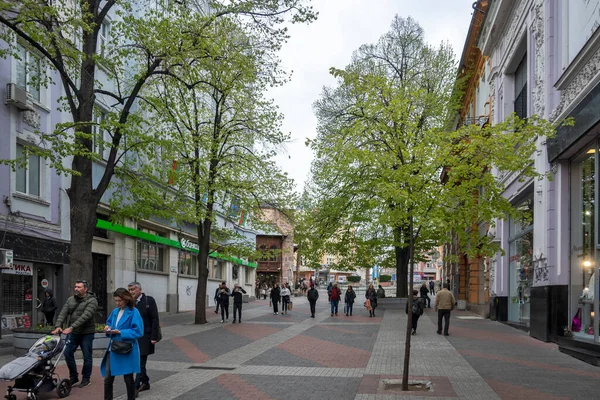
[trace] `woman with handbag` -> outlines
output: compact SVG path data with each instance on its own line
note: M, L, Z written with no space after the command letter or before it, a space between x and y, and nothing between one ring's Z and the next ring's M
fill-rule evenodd
M127 400L134 400L136 396L134 374L140 373L140 352L137 340L143 336L144 331L143 320L135 305L135 300L126 288L118 288L113 294L115 303L117 307L113 310L108 318L104 331L111 339L101 362L101 372L104 379L104 400L113 400L113 385L115 376L123 375L127 390Z

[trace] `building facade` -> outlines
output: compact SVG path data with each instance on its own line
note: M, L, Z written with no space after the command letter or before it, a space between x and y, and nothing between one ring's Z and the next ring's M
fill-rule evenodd
M599 243L597 199L598 187L597 181L600 116L597 111L600 105L600 14L600 1L566 2L555 0L505 1L489 1L477 46L491 62L491 72L485 78L490 90L492 123L503 121L512 111L524 118L536 114L556 124L558 133L552 138L538 138L536 151L531 160L539 172L548 173L549 179L521 182L518 176L501 176L506 188L504 194L514 205L532 214L531 223L501 219L486 233L501 245L505 252L488 260L490 301L490 309L493 317L524 328L535 338L559 342L565 350L573 347L596 348L600 342L598 320L594 317L598 307ZM572 117L575 125L565 126L560 123L567 117Z

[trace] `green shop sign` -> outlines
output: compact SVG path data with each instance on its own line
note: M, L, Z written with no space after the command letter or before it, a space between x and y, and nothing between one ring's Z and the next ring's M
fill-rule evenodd
M115 232L128 236L168 246L195 253L199 253L199 247L197 243L184 239L177 241L127 227L111 223L111 222L100 219L98 219L96 226L97 228ZM210 256L215 258L233 262L240 265L248 266L253 268L257 268L257 264L231 256L227 256L213 251Z

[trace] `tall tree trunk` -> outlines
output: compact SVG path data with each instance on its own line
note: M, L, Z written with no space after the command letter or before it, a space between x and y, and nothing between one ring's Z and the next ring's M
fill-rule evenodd
M77 177L73 175L71 187L68 191L68 195L70 200L70 229L71 233L70 248L70 275L69 282L71 289L74 285L76 280L86 280L91 287L93 279L92 266L92 245L95 227L97 220L96 211L98 203L92 191L91 183L86 181L91 180L91 172L89 176L85 175ZM76 180L79 182L72 182Z
M405 345L404 363L402 383L402 391L408 391L410 357L412 321L412 306L413 298L412 294L414 265L414 247L413 224L413 219L410 215L409 231L410 235L409 253L410 263L410 270L409 281L410 293L407 298L408 304L408 315L406 332Z
M396 245L394 248L395 253L396 273L397 288L396 297L408 297L408 290L406 282L403 280L407 278L408 270L409 254L410 250L409 246L404 246ZM403 243L405 236L402 227L397 227L393 229L394 235L394 239L395 243ZM411 272L410 280L412 281L412 274Z
M208 260L210 252L210 231L212 224L210 218L206 218L203 223L198 226L199 260L199 272L197 284L195 308L195 324L203 324L207 323L206 313L207 303L207 280L209 271L208 268Z

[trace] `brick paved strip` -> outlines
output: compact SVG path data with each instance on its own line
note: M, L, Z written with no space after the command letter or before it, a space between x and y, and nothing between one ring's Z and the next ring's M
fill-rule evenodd
M355 378L363 376L365 369L363 368L331 368L309 367L288 367L282 366L274 368L261 365L244 365L228 373L244 375L262 375L285 376L320 376L343 377L351 377Z
M569 400L569 397L562 397L554 396L550 393L545 392L517 385L513 385L493 380L487 380L487 382L501 397L504 400L536 399L551 400Z
M519 359L519 358L488 354L481 353L469 350L460 350L460 353L464 355L498 361L516 364L527 367L557 372L564 374L567 374L598 379L600 379L600 372L596 372L593 370L588 371L571 368L562 367L554 364L544 363Z
M187 370L161 380L153 385L151 390L140 395L144 400L160 400L173 399L213 379L218 377L226 371L219 370ZM127 400L127 395L123 395L116 398L116 400Z
M270 396L249 383L240 376L229 374L223 374L218 377L217 382L222 386L232 393L234 398L253 400L273 400Z
M316 363L326 367L346 367L350 366L361 367L365 367L369 360L371 353L368 351L343 345L326 340L322 340L304 335L298 335L293 338L277 346L277 348L284 350L296 356L308 359Z
M225 354L208 361L206 364L211 366L216 365L221 365L238 366L246 362L268 350L300 334L306 330L318 324L329 316L329 312L323 312L316 315L314 319L310 317L303 321L295 324L274 334L264 337L249 344L241 347L234 351Z
M198 363L203 363L209 360L210 356L205 353L201 351L191 342L187 339L183 337L175 337L170 340L174 344L193 362Z
M423 316L419 321L417 336L412 336L410 371L410 376L442 376L448 377L458 398L465 399L483 399L490 400L499 398L495 392L449 342L436 334L437 328L429 317ZM401 375L403 370L406 324L407 320L404 310L390 309L386 311L365 373L369 375ZM452 335L452 325L449 331Z

